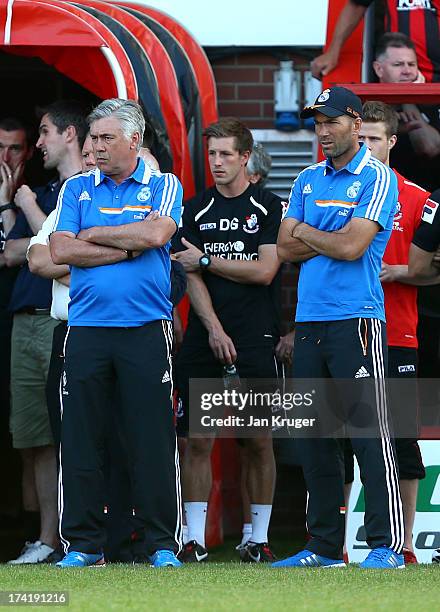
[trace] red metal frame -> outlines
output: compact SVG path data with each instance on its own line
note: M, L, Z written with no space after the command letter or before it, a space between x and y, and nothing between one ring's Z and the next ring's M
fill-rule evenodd
M169 137L173 160L173 171L182 182L187 197L194 195L195 191L190 154L183 110L180 97L176 75L171 61L165 49L154 33L135 17L118 6L99 0L80 0L81 5L93 7L112 17L133 34L146 53L156 77L163 114ZM138 82L138 87L142 86Z
M218 120L217 99L216 85L212 69L208 59L205 53L186 29L178 22L169 15L154 8L133 2L118 1L119 6L128 6L140 11L153 18L167 29L176 39L186 53L189 60L192 66L200 95L203 127L205 128L210 124ZM207 155L205 155L205 173L207 186L212 185L213 181L208 161Z
M116 83L106 58L101 51L101 47L106 46L112 51L124 75L128 98L137 99L137 85L132 67L123 47L114 35L96 19L77 7L53 0L16 0L12 6L11 39L9 44L2 44L2 50L19 55L40 57L44 62L52 66L99 97L104 98L117 96ZM6 1L0 4L0 21L5 24L7 11ZM72 47L75 47L75 61L72 63Z

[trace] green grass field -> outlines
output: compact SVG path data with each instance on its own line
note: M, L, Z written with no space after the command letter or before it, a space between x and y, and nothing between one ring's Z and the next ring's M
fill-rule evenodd
M57 591L69 591L69 606L56 606L56 610L97 610L188 611L205 610L213 612L243 610L255 611L292 610L358 611L373 610L400 611L439 610L440 566L414 566L401 570L377 571L363 571L354 566L343 569L274 569L261 565L249 565L236 562L210 562L202 565L188 565L180 569L171 568L159 570L144 566L109 565L102 569L89 568L64 571L48 566L23 567L0 566L0 590Z

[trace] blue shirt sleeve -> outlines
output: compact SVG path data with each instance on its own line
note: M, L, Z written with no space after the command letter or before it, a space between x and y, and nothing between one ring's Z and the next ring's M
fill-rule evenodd
M304 206L301 183L301 173L295 181L292 186L288 202L288 208L284 218L293 218L299 221L304 222Z
M56 210L56 219L54 225L54 231L66 231L74 233L76 235L81 231L81 219L80 210L78 182L74 176L72 179L66 181L63 186L59 194Z
M395 212L398 196L397 179L394 173L391 169L378 161L371 173L369 182L363 190L360 196L360 200L353 213L353 217L364 218L377 222L383 229L391 229L393 217Z
M157 210L161 216L170 216L175 222L178 228L181 219L183 191L181 183L174 174L166 173L159 177L156 187L153 194L153 202L152 211Z

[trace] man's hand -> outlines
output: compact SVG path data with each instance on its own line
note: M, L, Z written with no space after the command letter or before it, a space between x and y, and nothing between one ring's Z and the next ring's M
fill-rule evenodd
M292 365L292 360L293 348L295 335L295 331L293 331L281 337L275 349L276 356L279 361L283 362L287 365Z
M139 157L153 170L159 170L159 164L157 160L152 154L149 148L145 147L142 147L139 152Z
M337 65L339 59L338 54L329 51L317 57L312 61L310 66L313 77L314 77L320 80L323 76L325 76L334 69Z
M28 185L22 185L17 191L15 195L14 202L25 214L27 209L28 211L29 206L38 206L36 196L34 192L30 189Z
M422 116L419 110L416 105L412 104L402 104L402 110L398 112L399 120L399 133L407 133L411 132L415 130L421 129L429 125Z
M223 364L231 365L236 361L237 353L232 340L221 328L211 329L209 333L209 345L214 354L215 357Z
M186 247L186 251L177 252L174 257L183 265L186 272L192 272L200 270L199 260L203 253L203 252L184 238L181 239L182 244Z
M396 267L391 265L384 263L386 262L382 262L382 265L381 270L379 274L379 278L382 283L390 282L394 282L396 280L394 272L395 268Z
M4 205L9 203L12 201L14 194L16 190L18 180L22 173L23 168L23 164L18 165L14 172L13 172L5 161L0 164L0 174L1 178L0 187L0 205Z

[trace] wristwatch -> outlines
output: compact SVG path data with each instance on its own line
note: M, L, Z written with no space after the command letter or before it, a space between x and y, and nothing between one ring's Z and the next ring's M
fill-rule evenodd
M202 270L206 269L210 266L211 262L211 255L209 254L204 254L200 257L199 261L199 265Z

